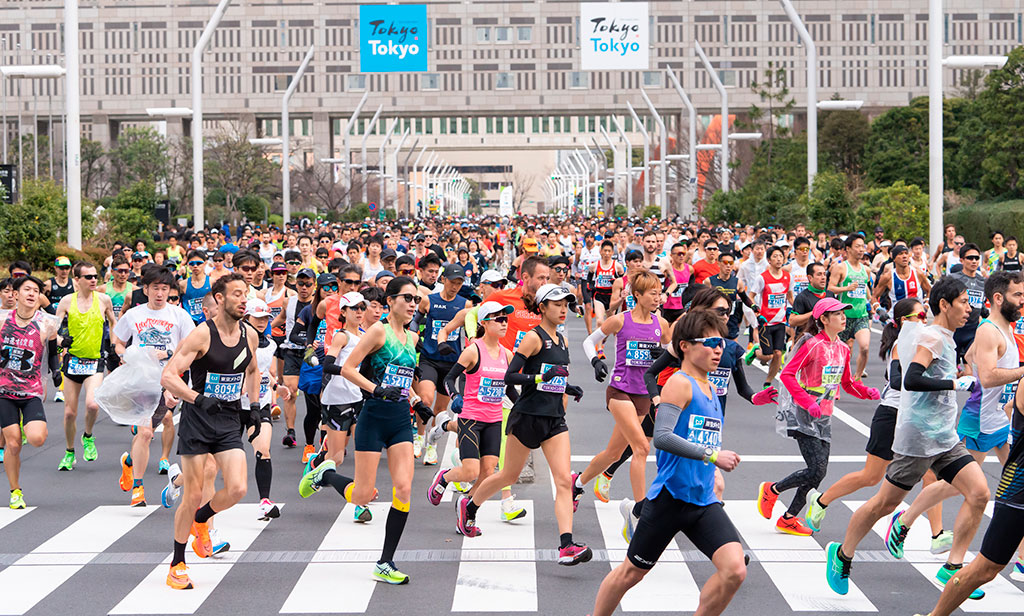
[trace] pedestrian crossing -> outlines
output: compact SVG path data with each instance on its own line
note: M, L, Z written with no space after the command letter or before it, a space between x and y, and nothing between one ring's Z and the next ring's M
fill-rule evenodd
M201 561L189 550L187 558L195 590L174 592L164 584L171 553L130 553L110 551L115 544L121 549L158 527L170 543L170 513L156 507L97 506L27 552L0 569L0 615L44 614L47 599L76 588L75 579L91 567L122 565L117 571L131 570L124 584L111 586L108 606L96 614L203 614L223 594L237 588L238 575L228 579L234 569L271 572L266 577L275 581L259 592L273 598L254 607L257 614L377 613L398 591L372 581L369 573L381 549L389 505L378 502L369 504L375 520L367 524L353 523L353 505L296 520L257 521L257 504L240 504L214 517L216 529L231 542L230 552ZM431 525L435 532L405 537L398 553L398 564L426 562L432 574L413 578L412 586L438 594L444 611L463 613L538 613L551 600L545 593L565 593L591 603L603 575L622 561L627 550L617 503L583 503L575 521L576 536L595 550L594 562L571 569L554 566L553 503L545 499L520 501L531 514L510 524L498 523L499 502L489 500L477 515L485 534L469 539L455 535L452 507L433 508L415 503L410 524ZM760 517L752 500L726 500L725 508L739 532L751 560L747 583L737 598L753 591L751 579L757 576L776 591L765 596L763 607L779 613L846 613L883 612L894 580L930 604L938 594L930 586L943 557L929 553L930 537L925 519L911 528L903 561L894 561L881 546L888 520L880 520L858 554L849 595L839 596L829 590L824 579L825 537L792 537L775 532L773 523ZM712 570L710 564L680 535L671 543L657 566L621 602L623 613L691 612L696 609L700 588ZM988 597L963 605L965 613L1019 613L1024 602L1024 587L1003 576L985 587ZM30 523L38 508L20 511L0 510L0 546ZM288 522L303 524L303 544L286 551L265 549ZM861 502L850 500L832 514L836 532ZM869 568L885 566L890 584L878 584ZM552 569L578 585L550 583ZM301 571L289 578L272 572L298 566ZM345 600L325 601L325 590Z

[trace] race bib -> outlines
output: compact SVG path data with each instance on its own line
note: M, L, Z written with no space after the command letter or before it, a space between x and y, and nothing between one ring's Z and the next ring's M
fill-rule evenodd
M635 297L631 294L626 296L625 301L628 310L634 310L636 303Z
M186 308L189 314L194 317L203 316L202 305L203 297L195 297L186 300Z
M983 291L979 290L968 290L968 298L970 306L974 309L982 309L984 300Z
M826 396L830 398L834 397L840 385L844 367L827 365L822 368L821 382L826 391Z
M414 373L414 368L412 367L388 364L385 370L384 377L381 385L385 387L401 387L403 398L408 398L410 387L411 389Z
M793 291L794 296L798 295L804 290L808 288L808 282L798 282L794 284Z
M689 419L686 440L702 447L709 447L716 450L720 450L721 446L721 419L713 418L697 415L691 415Z
M67 374L75 376L85 376L97 374L99 363L99 359L83 359L69 355L69 359L67 369Z
M501 403L505 392L505 384L503 379L482 377L479 382L477 393L477 398L481 403L494 404Z
M556 377L547 382L542 382L538 384L538 390L551 393L556 393L560 394L564 393L567 385L567 377ZM557 365L542 363L540 371L542 375Z
M1000 406L1002 406L1014 399L1017 387L1017 382L1008 383L1003 386L999 401Z
M595 286L598 288L609 288L613 285L613 280L612 276L603 274L596 277Z
M867 286L863 283L858 283L856 288L849 292L849 297L852 299L865 299L866 297Z
M259 397L260 401L267 397L269 391L269 387L270 379L269 375L261 376L259 393Z
M727 395L732 372L730 369L722 368L718 368L708 374L709 381L713 388L716 396L723 396Z
M769 294L768 299L768 309L782 309L786 307L786 294Z
M670 297L678 298L682 296L683 293L688 286L688 282L684 282L682 283L678 283L676 287L670 295Z
M513 352L517 351L520 344L526 333L525 331L517 331L516 335L513 348Z
M204 389L204 396L211 397L227 402L231 402L240 400L242 391L243 373L228 374L212 373L207 373Z
M1016 321L1014 325L1014 333L1020 335L1024 335L1024 317Z
M322 346L325 340L326 330L326 321L321 321L318 326L317 331L315 338L315 341L321 343Z
M434 320L432 322L432 339L437 340L441 331L450 321ZM460 336L460 328L457 328L448 335L446 339L447 342L455 342L459 340Z
M279 307L270 307L271 321L277 317L281 312L282 311L282 307L278 306Z
M649 367L653 362L652 353L653 349L657 347L657 343L652 341L636 340L628 340L626 346L625 365L628 367Z

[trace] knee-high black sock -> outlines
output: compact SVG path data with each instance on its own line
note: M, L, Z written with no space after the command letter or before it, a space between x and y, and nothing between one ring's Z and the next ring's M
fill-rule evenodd
M609 477L612 477L621 465L628 461L632 455L632 449L628 444L619 460L611 464L603 473Z
M321 420L320 402L317 396L306 393L303 394L306 402L306 413L303 420L303 428L306 445L313 445L316 432Z
M171 566L185 562L185 555L186 543L183 543L175 541L172 561Z
M199 509L196 513L194 519L197 522L202 524L208 522L208 520L217 513L212 509L211 505L212 504L208 502Z
M385 537L381 557L377 563L392 562L409 514L408 511L401 511L393 506L389 511L388 517L386 523Z
M256 455L255 472L255 477L258 489L259 495L261 499L269 499L272 479L272 464L270 458L264 458L258 451Z
M353 483L353 479L344 476L332 470L326 470L321 477L321 483L332 486L338 493L347 498L345 492L346 488Z

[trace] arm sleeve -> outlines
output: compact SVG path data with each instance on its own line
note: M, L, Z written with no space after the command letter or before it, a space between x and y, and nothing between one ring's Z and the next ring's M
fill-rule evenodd
M654 433L652 444L658 449L687 459L703 460L705 456L705 448L689 441L674 433L674 429L682 412L681 407L663 402L658 408L655 421Z
M657 379L659 374L666 369L672 367L674 360L678 360L670 352L665 351L648 367L643 376L645 385L650 396L660 396L660 388L657 383Z
M801 407L806 409L815 403L815 398L806 392L797 381L796 374L805 362L814 348L818 346L815 339L811 339L806 341L799 349L796 354L785 366L779 376L780 380L795 402Z
M453 397L455 395L460 393L458 386L458 378L464 373L465 369L460 363L456 362L444 378L445 389L449 397Z
M514 354L507 371L505 377L506 386L510 384L517 385L523 385L534 382L536 375L522 374L520 371L525 367L526 357L518 352Z
M922 392L933 391L945 391L955 389L955 383L951 380L936 379L924 375L925 366L913 361L908 368L907 372L904 378L904 389L908 391L918 391Z
M323 370L324 374L337 375L341 374L342 365L337 363L337 357L332 355L326 355L323 365Z
M900 391L902 388L902 370L900 362L897 360L891 360L889 368L889 387L896 391Z
M306 345L307 335L306 327L297 320L294 324L292 330L289 335L289 340L295 344L303 347Z
M583 341L583 346L587 359L592 362L595 357L597 357L597 351L596 346L605 336L600 327L599 327L589 336Z
M755 393L750 386L746 378L742 360L735 363L732 371L737 392L742 398L750 402Z

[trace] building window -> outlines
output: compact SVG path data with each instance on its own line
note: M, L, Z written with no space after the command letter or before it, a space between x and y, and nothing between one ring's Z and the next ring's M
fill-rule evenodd
M472 134L479 134L479 118L473 117L471 120L471 130Z
M589 88L589 73L581 71L570 72L569 87L572 88Z
M491 42L491 29L488 27L476 27L476 39L478 43L482 43Z
M461 121L462 128L461 130L461 134L470 134L470 118L462 118ZM477 133L475 123L474 122L473 133Z
M717 71L719 77L724 87L736 87L736 71L729 69L721 69Z
M540 119L537 115L532 118L532 133L536 134L540 134Z
M496 134L503 134L504 132L505 118L501 117L495 118L496 122Z
M643 85L649 87L661 87L663 82L663 73L660 71L643 71Z
M494 131L494 117L487 117L485 124L485 130L486 134L492 134Z
M415 123L414 134L423 134L423 118L415 118Z
M420 90L439 90L439 83L438 74L434 73L424 73L420 75Z
M514 86L514 77L512 73L508 72L498 72L496 78L495 85L496 89L512 89Z
M530 42L532 39L532 26L519 26L517 29L517 38L519 42Z
M512 27L495 27L495 42L510 42L512 35Z
M360 74L358 75L348 75L346 81L346 91L366 91L366 76Z
M286 91L291 82L293 75L274 75L274 86L275 92L282 92Z
M517 132L523 135L526 131L525 124L525 117L520 116L516 118L517 128Z

